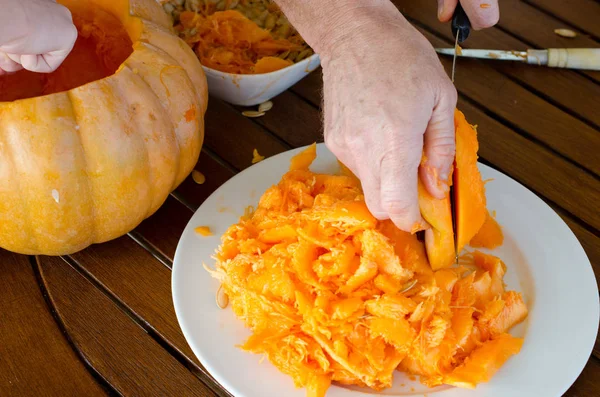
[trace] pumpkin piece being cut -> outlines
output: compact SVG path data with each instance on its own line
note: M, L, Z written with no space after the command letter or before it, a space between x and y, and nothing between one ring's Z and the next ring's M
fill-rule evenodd
M425 231L425 245L430 266L434 270L450 267L454 264L456 256L450 198L448 193L444 199L436 199L428 192L422 182L419 179L418 188L419 205L421 214L425 220L432 227Z
M477 233L471 240L469 244L471 247L493 249L502 245L504 238L501 227L488 211L485 221L481 228Z
M479 148L476 129L468 123L463 113L456 109L455 114L456 148L455 166L453 174L454 195L456 216L457 252L461 251L477 233L485 222L487 213L484 184L477 166L477 153Z
M445 377L444 382L454 386L473 389L478 384L484 382L488 382L492 377L511 356L519 353L523 343L523 339L514 337L509 334L503 334L492 340L487 341L480 347L476 349L467 357L462 365L453 370L451 374Z

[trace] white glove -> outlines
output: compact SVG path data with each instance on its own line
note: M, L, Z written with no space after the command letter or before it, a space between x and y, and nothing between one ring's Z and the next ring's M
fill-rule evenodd
M57 69L71 51L77 38L77 30L73 23L70 11L65 7L56 3L55 0L0 0L0 75L24 69L36 72L49 73Z

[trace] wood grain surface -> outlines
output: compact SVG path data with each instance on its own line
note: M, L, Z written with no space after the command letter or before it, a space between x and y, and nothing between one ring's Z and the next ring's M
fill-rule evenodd
M96 245L68 257L28 257L0 251L0 396L113 396L228 396L227 392L216 383L193 354L181 332L174 311L171 292L171 269L178 241L193 212L215 190L238 172L251 166L253 149L268 157L295 147L323 141L321 105L322 77L319 69L273 100L275 106L262 118L250 119L240 115L243 109L211 97L206 117L206 139L196 169L207 177L203 184L197 184L190 176L181 184L158 211L129 234L108 243ZM471 123L478 125L481 161L512 177L542 198L565 220L585 249L600 283L600 73L560 70L503 62L459 59L456 78L460 107ZM600 47L600 2L593 0L501 0L501 22L494 28L473 33L464 47L517 50L554 47ZM400 10L436 47L450 47L453 43L449 25L437 22L435 1L393 0ZM600 345L598 341L586 367L565 396L586 397L600 396ZM552 31L563 26L579 33L575 39L561 38ZM441 56L441 62L448 71L452 59Z

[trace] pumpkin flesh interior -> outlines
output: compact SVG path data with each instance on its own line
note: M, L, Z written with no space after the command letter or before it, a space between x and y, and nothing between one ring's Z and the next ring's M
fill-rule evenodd
M456 212L456 226L457 252L461 251L479 231L485 222L487 213L484 184L477 166L478 157L477 153L479 148L476 129L469 124L462 112L455 110L456 147L456 153L454 175L454 188Z
M316 174L309 168L316 156L314 144L291 159L290 170L261 196L257 206L226 231L215 254L216 266L214 270L205 265L205 269L222 284L220 291L226 295L234 313L253 333L240 348L246 351L265 356L282 372L292 377L296 386L307 388L307 396L324 397L332 382L381 390L391 386L396 369L419 376L422 383L431 387L446 384L469 388L490 380L509 358L520 351L523 340L507 333L528 316L527 306L519 293L505 290L503 279L507 269L501 259L478 251L462 258L461 266L433 271L429 265L423 244L414 235L400 230L389 220L379 221L368 211L359 180L342 164L340 175ZM451 236L452 226L448 224L447 200L431 200L421 203L434 229ZM420 198L426 193L420 185Z
M73 21L78 31L78 37L72 51L58 69L51 73L36 73L25 70L12 74L0 76L0 102L36 97L70 90L88 83L105 78L115 73L121 65L133 51L132 40L121 19L114 15L111 10L106 11L102 8L87 5L86 7L74 4L67 4L73 15Z

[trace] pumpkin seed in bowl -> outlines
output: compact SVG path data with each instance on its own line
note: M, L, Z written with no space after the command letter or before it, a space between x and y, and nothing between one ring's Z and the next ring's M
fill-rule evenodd
M169 0L163 3L164 10L172 17L174 26L180 37L193 48L200 61L204 66L223 72L238 74L253 74L266 73L281 69L310 57L314 52L306 43L274 2L270 0Z

